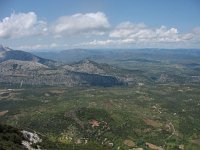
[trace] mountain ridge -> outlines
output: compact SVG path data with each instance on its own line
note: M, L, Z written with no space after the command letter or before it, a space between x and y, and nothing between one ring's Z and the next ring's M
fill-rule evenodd
M15 50L8 48L10 47L5 47L1 45L0 48L0 63L5 61L13 59L14 60L28 61L32 61L40 63L44 65L50 66L52 67L57 65L56 62L56 61L48 59L42 58L31 53L19 50Z
M49 59L45 59L24 51L16 50L8 49L10 48L1 47L1 53L3 53L2 57L0 57L0 83L19 84L21 85L21 83L29 85L48 85L52 86L57 85L62 85L71 87L74 86L108 86L123 85L124 83L117 76L113 75L109 75L104 71L98 67L98 63L93 62L88 60L84 60L76 64L72 64L66 65Z

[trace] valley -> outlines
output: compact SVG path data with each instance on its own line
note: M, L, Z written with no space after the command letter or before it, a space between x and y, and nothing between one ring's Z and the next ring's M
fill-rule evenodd
M0 0L0 150L200 150L200 18L200 0L125 0L47 0Z
M35 131L47 139L40 145L46 149L58 149L64 144L66 147L74 143L74 148L86 147L96 143L99 147L103 146L106 149L125 149L136 148L151 149L147 143L150 143L164 149L178 149L182 144L187 149L198 149L199 147L195 141L199 139L200 134L199 129L199 125L200 121L198 116L200 110L199 99L199 85L189 85L180 86L175 84L173 85L139 86L100 88L96 87L86 88L61 88L56 87L20 89L16 90L8 91L6 96L2 96L0 101L1 111L8 111L1 118L1 122L30 131ZM56 145L52 143L61 143Z
M119 55L120 51L112 54L112 59L108 54L94 58L92 53L87 53L87 57L80 58L83 60L77 61L75 57L73 63L59 62L45 58L39 57L30 53L26 53L29 57L21 59L18 55L24 55L22 51L19 52L9 49L1 48L0 79L0 118L2 130L11 130L6 137L1 136L1 141L4 147L15 144L20 148L22 146L19 141L24 138L20 131L24 130L38 134L42 141L36 144L32 144L32 147L39 147L42 149L71 149L76 150L91 149L104 150L108 149L127 150L164 150L180 149L199 150L200 128L199 129L200 120L199 116L200 110L200 87L199 56L199 50L194 50L190 53L179 53L180 50L168 51L168 55L158 50L152 54L153 49L149 52L146 50L133 50ZM14 51L15 55L6 58L8 50L10 55ZM5 144L4 139L7 138L11 141ZM18 140L14 140L14 135ZM8 127L3 125L11 125Z

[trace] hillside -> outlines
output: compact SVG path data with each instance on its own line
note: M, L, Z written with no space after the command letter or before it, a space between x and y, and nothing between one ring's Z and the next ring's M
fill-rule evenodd
M36 131L40 136L43 142L39 144L42 148L50 150L53 149L73 149L81 150L98 149L105 150L106 148L115 150L119 147L124 150L140 148L140 150L154 150L150 147L169 150L178 149L184 146L186 150L199 150L200 129L199 126L200 121L199 114L200 110L199 97L200 85L187 84L183 85L175 84L145 85L135 85L127 87L75 87L71 88L55 86L51 87L34 88L10 89L0 88L0 121L22 129L28 131Z
M51 60L42 58L27 52L19 50L13 50L7 47L2 47L4 46L0 45L0 63L8 60L12 60L27 61L31 61L40 63L44 65L50 66L51 67L56 65L56 61Z
M73 146L72 144L67 144L69 145L64 144L61 142L56 142L50 141L47 137L40 135L39 135L35 132L31 132L21 129L4 124L1 124L0 122L0 149L3 150L31 150L50 149L66 149L71 150ZM96 147L97 150L108 150L108 148L104 147L99 144L93 143L92 142L85 145L78 145L75 150L79 149L86 150L92 150L93 147Z
M124 85L123 81L115 74L108 74L105 70L100 67L102 65L91 61L83 61L76 64L64 65L61 63L47 59L44 59L27 52L9 49L1 46L0 70L0 82L4 84L21 85L19 86L28 85L33 85L46 86L46 85L50 86L61 85L69 87L78 86L107 86Z
M98 62L89 59L85 59L75 62L68 64L61 63L47 59L42 58L27 52L11 50L10 48L1 47L1 51L0 76L1 74L0 82L6 84L10 84L37 85L41 86L46 85L50 86L59 85L70 87L79 86L113 86L117 85L150 84L179 83L200 83L199 68L199 63L197 63L199 58L196 57L195 52L198 53L198 50L188 54L187 63L181 58L180 60L179 55L180 55L177 50L174 53L175 56L171 57L167 60L164 60L168 58L164 58L162 61L163 54L159 54L159 50L155 50L155 56L150 54L146 50L140 51L142 52L134 51L132 52L127 50L126 53L120 55L120 50L118 53L113 52L113 59L109 55L105 56L104 51L101 55L105 57L104 59L99 57ZM173 52L168 52L169 56L173 54ZM153 61L150 57L157 57ZM182 54L181 57L187 57ZM84 52L88 50L80 50ZM91 54L95 54L95 51ZM173 59L177 57L177 60ZM108 61L107 56L109 59Z
M79 72L91 73L96 74L104 74L106 73L104 69L103 71L103 68L99 67L101 66L95 62L88 59L87 59L80 61L76 63L70 64L72 65L66 65L62 67L68 70Z
M140 150L153 149L165 150L178 149L180 150L185 149L199 150L199 145L200 133L199 126L200 120L198 116L200 111L199 92L199 85L200 81L199 70L199 58L192 54L179 57L178 51L174 52L174 57L164 58L164 54L147 55L143 50L142 54L134 55L130 53L126 53L117 59L114 54L112 59L104 59L96 61L88 59L84 59L76 62L51 67L36 61L29 61L9 59L0 63L0 121L2 122L27 131L36 131L42 140L39 146L44 149L61 149L90 150L97 149L101 150L112 149L114 150L119 149L127 150L132 149Z
M1 63L0 64L0 82L3 83L13 84L34 85L48 85L52 86L57 85L63 85L68 87L77 86L88 86L92 85L95 86L106 86L123 85L123 82L118 79L118 78L114 76L102 75L92 73L84 72L78 72L61 68L56 69L50 68L46 66L39 63L27 61L23 61L9 60L10 61L5 61Z

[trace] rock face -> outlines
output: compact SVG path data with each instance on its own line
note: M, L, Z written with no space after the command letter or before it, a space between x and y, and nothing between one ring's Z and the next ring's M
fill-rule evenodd
M69 66L65 66L63 67L72 71L81 72L95 74L105 74L106 72L101 68L100 68L96 62L86 59L86 60L81 61L77 63L75 63L70 66L68 65Z
M9 61L5 61L1 63L0 64L0 71L8 71L25 70L23 71L29 70L44 69L48 68L48 66L42 64L37 62L29 61L12 60L11 60L7 60Z
M19 129L5 124L1 124L0 122L0 149L3 150L11 149L16 150L22 150L26 149L31 150L40 150L40 146L37 144L41 144L39 143L43 141L42 140L38 135L37 133L34 133ZM35 145L33 146L37 148L34 148L32 147L32 143L33 144Z
M102 65L92 61L88 60L81 61L77 63L69 65L64 65L60 63L50 60L41 58L30 53L22 51L17 50L13 50L7 47L0 46L0 83L8 84L10 85L14 84L15 85L19 84L20 86L25 85L48 85L52 86L59 85L63 85L68 87L79 86L105 86L105 87L117 85L122 85L123 83L116 75L108 74L106 70L108 67L101 68Z
M22 145L24 145L26 149L27 148L29 150L40 150L40 146L38 145L37 144L37 149L31 147L33 146L30 145L35 144L42 142L42 138L41 140L38 135L35 133L29 132L24 130L22 131L21 131L25 139L25 140L22 141Z
M42 138L41 140L38 135L36 133L32 133L24 130L20 132L24 133L23 134L24 138L30 142L36 144L34 143L42 142Z
M26 64L19 62L20 63L13 62L15 63L8 61L10 62L4 62L0 64L0 82L3 83L13 84L34 85L48 85L52 86L57 85L63 85L68 87L77 86L104 86L106 87L118 85L123 85L123 82L116 77L114 76L103 75L86 73L82 72L75 72L60 68L56 69L53 69L43 65L36 63L29 62Z

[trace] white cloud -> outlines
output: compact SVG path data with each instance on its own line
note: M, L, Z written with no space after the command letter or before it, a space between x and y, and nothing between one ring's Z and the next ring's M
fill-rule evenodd
M172 46L184 46L184 44L188 46L189 45L192 47L194 47L193 43L196 42L200 41L200 28L195 28L192 32L188 33L179 33L177 28L167 28L166 26L162 26L158 28L151 28L142 23L138 24L134 24L130 22L123 22L113 29L109 34L109 39L101 40L93 40L88 42L84 42L80 45L85 46L89 46L96 47L100 46L109 47L114 47L119 46L123 47L136 45L136 46L159 47L165 46L165 48L167 44Z
M39 34L43 34L47 29L46 27L46 23L43 21L38 21L37 19L37 15L33 12L30 12L26 13L17 13L19 14L12 13L10 17L7 17L0 21L0 38L15 38L27 36Z
M158 46L162 47L168 45L169 47L173 45L177 46L198 47L200 46L200 26L187 33L181 33L177 28L173 27L159 26L161 27L150 27L142 23L123 22L115 27L111 26L106 15L102 12L86 13L85 14L81 13L60 17L51 23L38 20L37 16L35 12L29 12L27 13L12 13L9 17L5 17L4 19L0 20L0 42L12 44L17 45L21 44L23 46L19 46L16 48L25 50L42 49L64 48L72 46L73 47L81 46L96 47L100 46L107 47L114 47L119 46L123 47L130 46L130 47L134 45L136 47L139 45L150 47ZM31 45L26 45L25 41ZM40 35L41 36L32 37L36 35ZM42 39L38 41L38 37ZM54 43L61 43L58 45ZM67 41L65 38L62 37L67 37ZM87 40L84 42L82 41Z
M43 50L52 49L58 47L59 47L59 45L55 43L50 43L52 44L40 44L26 45L22 45L16 48L16 49L29 51L30 50Z
M110 32L109 36L111 37L118 38L128 38L126 37L130 36L135 33L143 29L145 29L146 26L145 25L141 23L142 24L134 24L130 22L122 22L124 23L120 23L114 30Z
M88 33L92 34L101 35L105 32L104 31L110 27L110 25L107 18L105 14L101 12L96 12L98 13L90 13L82 14L80 13L69 16L65 16L61 17L52 25L51 29L54 35L55 34L59 35L63 35L67 34L67 35L71 34Z
M95 40L88 42L84 42L79 45L80 46L94 46L92 47L101 46L117 46L122 45L131 44L135 43L135 40L133 39L108 39L106 40Z
M88 42L84 42L79 45L81 46L103 46L110 45L115 43L115 40L111 40L107 39L109 40L95 40Z
M178 42L192 39L192 34L180 34L176 28L168 28L164 26L162 26L159 28L154 29L146 26L145 24L134 24L130 22L126 22L119 24L114 30L110 32L109 37L113 38L126 39L132 39L132 41L142 42L146 41L147 42Z

